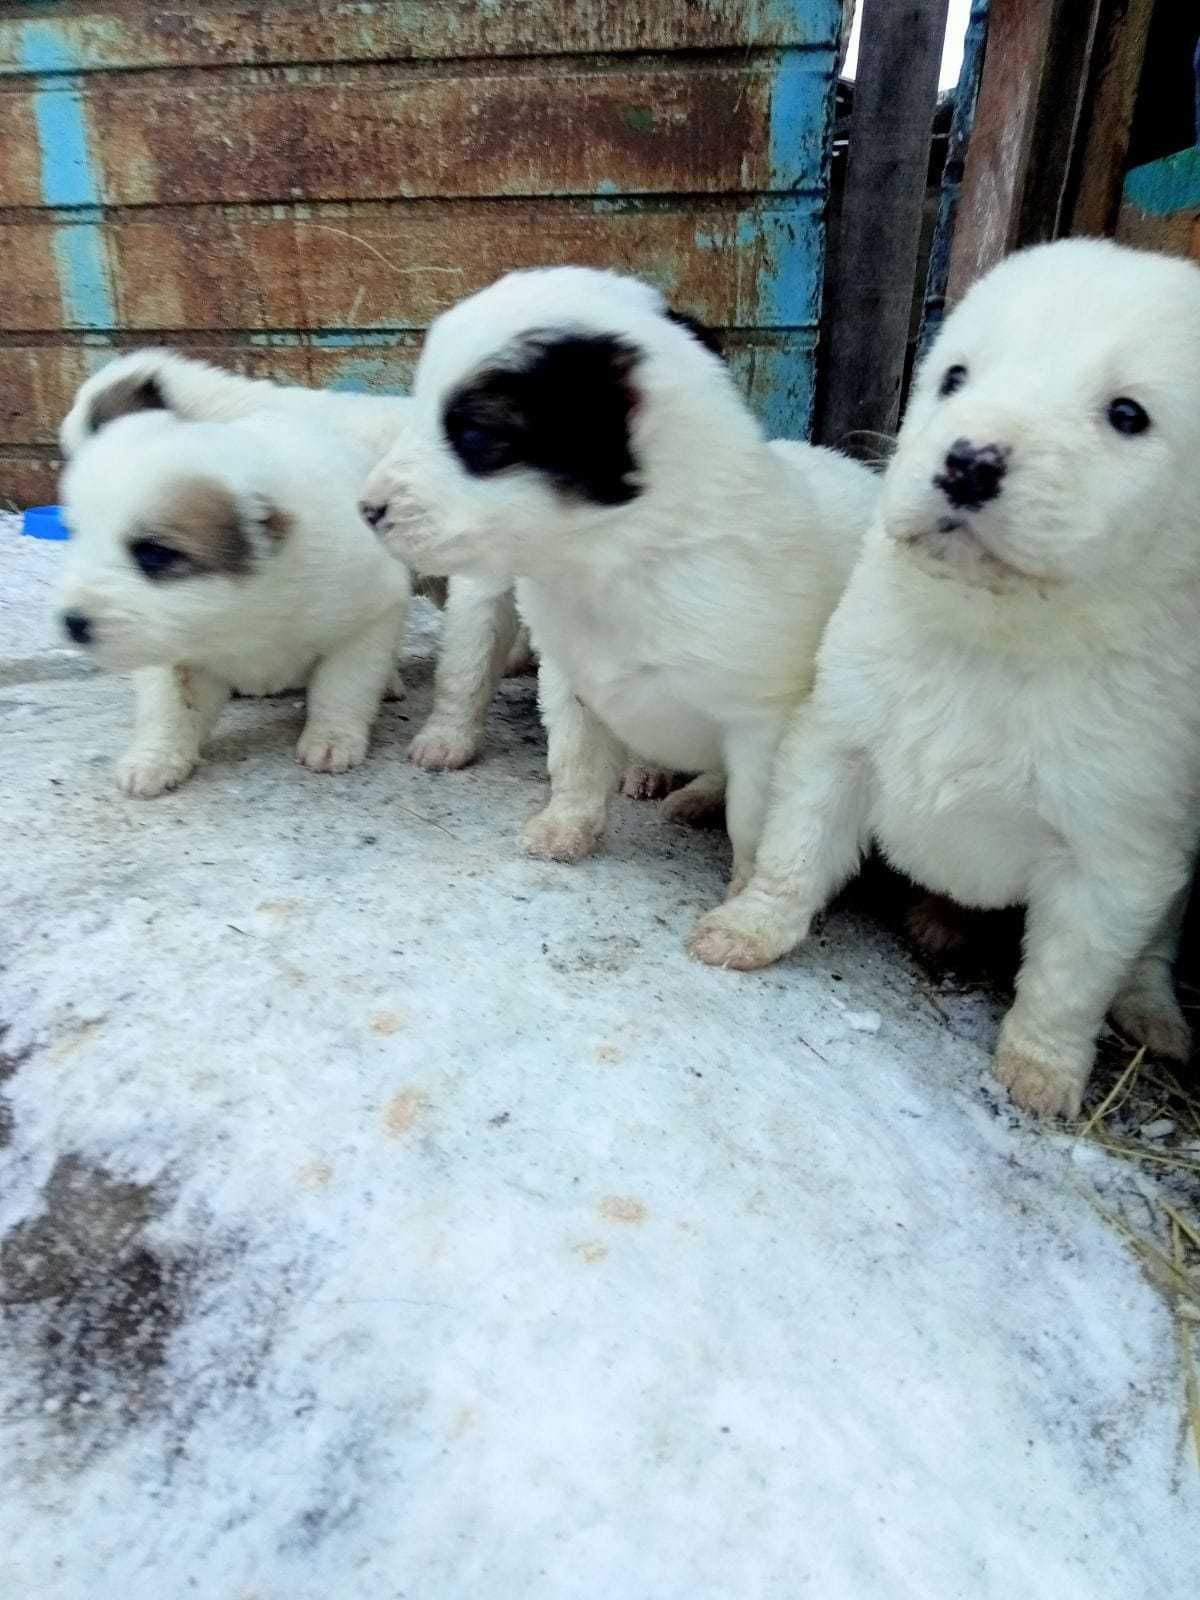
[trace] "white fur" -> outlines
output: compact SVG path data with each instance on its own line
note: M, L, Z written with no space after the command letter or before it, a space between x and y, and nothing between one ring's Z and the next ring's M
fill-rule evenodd
M139 412L112 422L77 448L63 478L64 511L72 532L61 596L62 611L86 614L95 634L87 654L103 668L135 671L137 710L133 743L118 767L118 783L127 793L148 798L178 785L197 765L202 747L231 691L261 695L307 684L308 714L297 757L313 770L339 772L360 762L403 635L409 589L407 573L381 551L356 514L356 491L371 458L295 417L283 428L277 415L266 413L225 422L184 422L165 410ZM198 482L216 486L232 498L253 556L242 573L204 572L151 580L136 565L129 546L169 524L173 506Z
M64 454L70 458L88 438L90 409L104 391L127 379L152 378L178 415L195 421L229 421L265 411L325 429L376 462L409 424L412 403L405 397L379 397L279 385L268 380L255 380L167 350L148 349L131 352L107 364L83 384L59 432ZM443 637L436 672L434 703L428 720L409 745L409 757L424 768L462 767L475 759L482 747L487 712L518 630L510 581L480 585L467 580L450 584Z
M540 694L549 737L550 803L526 828L525 845L533 854L574 861L598 843L626 747L639 759L679 771L724 771L728 777L727 824L735 849L735 876L748 872L759 830L771 761L789 712L809 690L819 635L852 567L878 488L869 471L827 450L765 441L721 362L667 316L660 295L642 282L588 269L560 268L512 274L446 313L432 326L415 382L413 420L367 483L366 500L387 508L379 532L396 555L419 570L470 574L499 583L515 572L519 608L541 658ZM447 443L441 418L449 394L512 341L534 329L617 335L637 349L630 437L641 493L625 505L599 505L564 492L538 471L520 466L486 478L469 475ZM711 805L714 782L707 778L698 797Z
M1172 991L1169 961L1200 822L1200 272L1194 266L1096 241L1066 241L1013 256L975 286L947 322L920 375L886 481L880 516L821 650L817 687L781 749L774 802L750 886L702 924L692 947L705 961L756 967L794 946L873 837L912 878L969 906L1027 906L1025 960L999 1043L996 1071L1020 1105L1053 1114L1077 1112L1106 1010L1149 1048L1185 1056L1190 1041ZM954 440L1007 445L1009 466L995 499L956 514L934 481ZM1129 438L1113 430L1105 411L1115 397L1136 399L1152 418L1148 431ZM968 369L958 392L940 396L942 376L955 363Z

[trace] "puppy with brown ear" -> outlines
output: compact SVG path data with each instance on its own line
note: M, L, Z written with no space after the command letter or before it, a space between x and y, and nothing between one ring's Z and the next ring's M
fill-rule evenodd
M409 595L408 573L385 554L356 514L357 490L372 460L308 421L264 413L222 422L189 422L155 403L105 422L75 453L61 481L64 514L72 533L60 602L64 633L103 669L134 672L137 706L133 742L117 768L118 785L129 795L151 798L177 786L189 776L230 693L266 694L307 686L307 720L296 755L313 772L342 772L360 763L402 639Z

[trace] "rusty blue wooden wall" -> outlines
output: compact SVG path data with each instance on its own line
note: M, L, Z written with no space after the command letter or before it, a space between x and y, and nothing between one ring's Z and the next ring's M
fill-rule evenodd
M636 7L589 0L460 0L428 5L386 0L153 5L141 0L25 0L0 6L0 502L52 498L55 429L77 383L115 347L162 341L280 380L379 390L405 388L427 322L445 306L512 267L565 260L613 266L655 279L679 306L726 330L731 359L753 403L773 431L798 435L809 427L823 254L823 212L840 0L644 0Z

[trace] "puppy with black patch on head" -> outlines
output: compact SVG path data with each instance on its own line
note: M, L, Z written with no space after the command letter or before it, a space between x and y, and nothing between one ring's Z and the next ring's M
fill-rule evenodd
M307 719L296 757L314 772L342 772L364 760L374 720L402 641L409 595L408 573L381 551L356 514L357 490L372 458L307 421L264 413L222 422L189 422L157 403L138 410L132 391L114 420L103 419L75 451L61 481L64 515L71 531L60 601L63 630L101 668L134 672L137 705L133 742L116 769L119 786L129 795L152 798L188 778L231 691L262 695L307 686Z
M791 710L810 688L817 642L854 563L878 490L869 470L828 450L765 440L726 368L693 327L672 316L657 291L639 280L579 267L513 273L444 314L432 326L416 374L411 422L365 485L364 513L391 551L415 570L517 577L518 606L541 658L540 696L549 738L550 802L525 828L525 845L533 854L571 862L591 851L601 838L624 747L656 765L711 775L700 781L711 801L715 773L725 772L735 882L749 875L775 750Z
M1020 1105L1044 1113L1077 1113L1105 1014L1151 1051L1186 1059L1191 1037L1173 992L1171 962L1200 827L1200 269L1098 240L1068 240L1015 254L976 284L948 318L918 377L866 550L824 638L815 689L781 748L774 797L750 884L701 923L691 948L705 962L738 968L758 967L793 949L872 840L912 879L969 907L1026 907L1024 960L996 1053L996 1073Z
M251 378L169 350L149 348L120 355L84 382L60 428L60 441L67 459L109 422L135 411L168 410L192 422L230 422L260 413L277 415L281 436L292 423L318 428L376 462L408 425L412 403L403 396L373 396L314 389ZM487 711L503 673L522 670L529 661L528 639L518 622L509 581L459 579L448 586L438 573L421 585L421 593L445 609L445 624L436 668L434 703L426 722L409 743L408 758L427 770L463 767L477 757L483 745Z

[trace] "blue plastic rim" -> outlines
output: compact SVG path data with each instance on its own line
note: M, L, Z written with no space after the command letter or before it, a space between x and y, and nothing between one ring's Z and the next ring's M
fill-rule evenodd
M45 540L66 541L69 537L69 532L62 520L59 507L55 505L29 508L25 511L23 521L23 531L25 535Z

